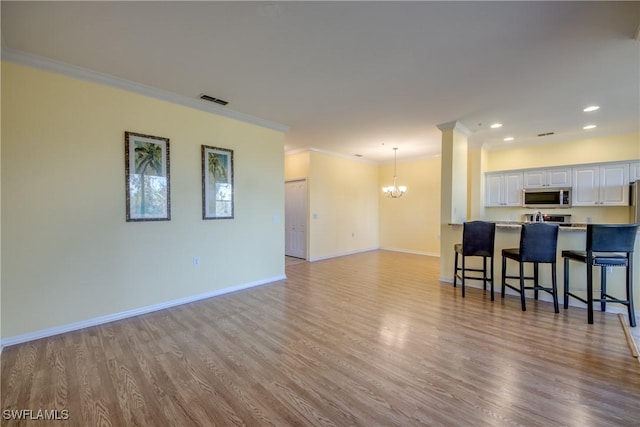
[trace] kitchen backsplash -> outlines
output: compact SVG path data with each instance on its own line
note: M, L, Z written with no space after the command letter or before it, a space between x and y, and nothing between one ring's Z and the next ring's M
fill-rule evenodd
M541 213L571 215L571 222L576 223L629 223L630 207L625 206L619 207L576 207L565 209L540 209ZM497 207L484 209L484 219L494 221L522 221L525 214L532 214L537 210L518 207L511 208Z

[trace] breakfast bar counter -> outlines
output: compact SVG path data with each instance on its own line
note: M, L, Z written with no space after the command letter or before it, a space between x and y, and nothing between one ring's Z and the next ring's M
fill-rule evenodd
M559 226L559 232L582 232L586 231L586 223L573 223L569 224L563 224ZM496 229L515 229L519 230L524 222L514 221L496 221ZM450 223L447 225L454 227L460 227L463 225L460 223Z
M563 295L562 282L564 275L564 264L561 254L563 250L586 250L586 223L572 223L559 226L557 254L556 260L559 298L562 302ZM500 268L502 249L519 247L520 233L523 222L513 221L495 221L496 228L494 258L495 266L495 286L498 290L501 285L501 277ZM463 227L461 223L449 223L441 227L443 246L442 251L448 250L452 253L441 254L441 281L453 283L453 262L454 244L462 242L462 235ZM640 236L635 241L635 251L633 257L633 275L635 284L634 288L634 301L637 317L640 304ZM625 296L625 280L624 269L614 268L612 272L608 273L608 294ZM570 289L584 289L586 285L586 271L584 266L577 263L570 263ZM626 309L616 304L607 305L607 311L626 313ZM481 265L481 257L470 257L467 262L471 268L476 264L478 269ZM548 272L542 269L551 268L547 265L540 265L542 277L550 277ZM469 281L467 286L474 287L482 287L482 282ZM600 283L600 272L594 269L594 282ZM586 305L578 301L572 300L571 304L586 309ZM539 299L551 301L551 297L541 294ZM509 265L509 273L515 273L514 265ZM533 292L527 292L527 298L532 298Z

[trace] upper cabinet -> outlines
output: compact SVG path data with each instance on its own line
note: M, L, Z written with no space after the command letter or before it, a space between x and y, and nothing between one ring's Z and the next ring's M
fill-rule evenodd
M554 168L552 169L544 169L526 170L523 174L523 187L526 188L563 187L571 187L572 183L572 168Z
M629 163L614 164L594 165L577 167L573 168L573 191L572 202L573 206L627 206L629 199Z
M485 206L490 207L522 206L522 189L561 187L572 188L572 206L628 206L629 200L629 183L640 179L640 160L631 162L618 162L537 169L518 170L486 173Z
M490 173L486 174L485 206L490 207L522 206L523 172L507 172L505 173Z
M637 180L640 180L640 162L635 162L630 164L630 181L633 182Z

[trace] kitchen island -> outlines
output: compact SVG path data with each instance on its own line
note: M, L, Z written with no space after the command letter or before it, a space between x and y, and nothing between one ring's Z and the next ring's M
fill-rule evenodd
M557 266L558 293L559 301L562 301L564 295L563 290L564 264L561 256L562 250L584 250L586 246L586 224L573 223L569 225L563 225L559 227L557 254L556 262ZM511 221L496 221L496 232L494 258L495 280L494 285L499 294L501 284L501 255L502 249L519 247L520 231L523 222ZM625 296L625 279L624 268L615 268L607 275L607 293L621 297ZM586 265L578 263L570 263L570 287L573 293L587 294L577 290L586 288ZM638 309L640 305L640 237L635 242L635 250L633 258L634 296L634 302L636 310L636 316L640 316ZM461 223L450 223L441 229L443 242L448 242L453 254L453 244L462 242L462 232L463 228ZM441 270L440 281L453 283L453 257L445 257L441 257ZM550 266L543 264L539 267L543 285L550 280ZM626 313L626 307L620 304L607 304L607 311L618 313ZM467 266L478 268L482 262L480 257L468 257ZM598 289L600 281L600 269L594 269L594 288ZM508 263L508 275L516 275L517 263ZM468 280L467 286L481 288L483 282ZM586 307L586 305L572 298L569 304L579 307ZM540 293L540 300L551 301L551 296ZM527 298L533 298L533 291L527 291ZM526 265L528 276L531 272L531 265ZM507 295L518 295L512 291L507 289ZM519 304L519 300L513 299L512 304ZM501 300L497 294L495 303ZM585 310L585 324L587 322Z

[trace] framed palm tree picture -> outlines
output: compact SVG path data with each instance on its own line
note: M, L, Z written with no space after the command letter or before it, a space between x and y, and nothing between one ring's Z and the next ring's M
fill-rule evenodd
M167 221L171 219L170 184L169 139L131 132L125 132L125 164L126 186L126 221Z
M221 148L202 145L202 199L203 219L230 219L234 218L234 199L233 176L233 151L228 149Z

